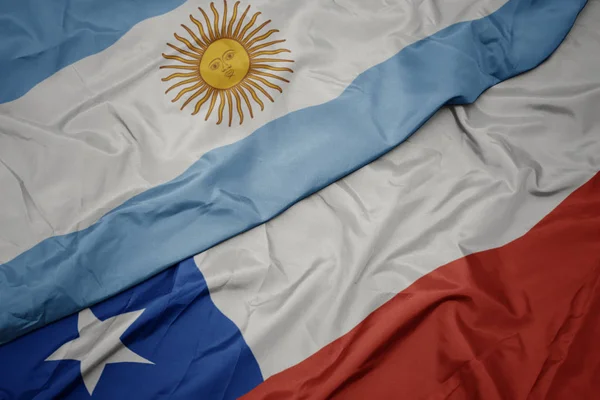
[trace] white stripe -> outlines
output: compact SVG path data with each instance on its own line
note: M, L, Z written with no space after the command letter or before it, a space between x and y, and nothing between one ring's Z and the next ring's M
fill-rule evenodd
M267 109L240 127L214 126L214 118L206 124L201 115L191 117L188 111L180 113L178 104L172 104L164 92L169 85L159 79L169 74L157 69L163 62L161 52L172 52L164 43L173 41L173 32L183 33L180 23L189 23L188 14L198 15L197 6L208 8L209 2L190 1L172 12L140 23L108 49L65 68L38 85L20 99L0 106L0 178L3 206L0 210L0 263L6 262L49 236L69 233L89 226L104 214L138 193L176 177L207 151L241 139L268 121L294 110L322 103L336 97L359 73L388 58L405 46L456 22L482 17L498 9L507 0L457 0L441 2L434 0L380 0L376 1L348 0L273 1L260 0L251 3L253 9L263 12L261 21L272 19L271 27L281 29L277 38L285 38L295 60L292 81ZM229 16L235 2L229 1Z
M600 119L597 106L600 102L600 59L598 55L600 3L591 2L584 11L574 30L550 61L532 72L492 88L472 106L445 108L407 142L381 159L298 204L276 219L205 252L194 259L208 282L213 301L239 327L257 359L265 378L301 361L354 327L371 312L419 278L440 266L470 253L503 245L523 235L573 191L600 170Z

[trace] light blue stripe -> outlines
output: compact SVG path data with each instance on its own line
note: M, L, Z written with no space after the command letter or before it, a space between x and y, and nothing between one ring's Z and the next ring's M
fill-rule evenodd
M390 59L364 72L337 98L327 103L294 112L267 124L242 141L209 152L178 178L142 193L106 215L96 224L85 230L46 240L0 268L0 341L5 341L97 302L137 283L179 261L272 218L299 200L373 160L403 141L427 120L443 103L471 103L485 90L498 82L534 67L551 54L564 38L586 0L511 0L494 14L478 20L454 25L406 48Z
M23 95L33 87L59 70L81 59L104 50L115 42L136 24L143 20L168 12L182 4L185 0L43 0L1 0L0 5L0 103L11 101Z

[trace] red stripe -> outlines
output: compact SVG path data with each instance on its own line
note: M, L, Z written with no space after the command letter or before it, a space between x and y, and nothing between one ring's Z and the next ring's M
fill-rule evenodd
M596 176L576 191L524 236L502 247L474 254L450 263L423 277L370 315L354 329L301 363L270 378L247 395L244 399L450 399L588 399L600 395L600 348L597 343L600 332L600 176Z

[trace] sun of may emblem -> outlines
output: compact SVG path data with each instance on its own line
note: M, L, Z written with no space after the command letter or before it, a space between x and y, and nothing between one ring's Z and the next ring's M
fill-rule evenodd
M172 101L179 101L183 96L188 95L181 107L181 111L190 103L195 102L192 115L198 114L203 105L207 104L206 121L218 103L218 125L223 121L226 106L231 127L234 105L241 125L244 119L244 107L252 118L254 117L252 105L253 100L263 111L264 107L260 94L274 102L273 97L267 92L269 88L282 92L282 88L274 82L280 81L290 82L280 75L294 71L285 66L294 60L279 58L278 54L291 52L276 46L285 41L268 39L279 30L273 29L260 33L272 21L268 20L254 27L261 13L257 12L245 23L250 7L249 5L238 18L239 1L234 4L231 16L228 18L227 1L225 0L221 17L213 2L210 6L213 16L212 21L203 9L199 8L205 23L201 22L191 14L189 18L196 28L196 31L182 24L182 28L187 32L191 40L175 33L174 36L182 45L166 44L180 54L178 55L162 54L165 59L174 61L173 65L162 65L160 69L173 69L177 71L162 79L164 81L179 80L167 89L165 93L179 87L179 91Z

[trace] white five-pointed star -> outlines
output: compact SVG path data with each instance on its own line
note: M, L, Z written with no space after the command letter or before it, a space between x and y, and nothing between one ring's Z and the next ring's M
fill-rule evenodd
M79 337L64 344L46 359L46 361L71 360L80 361L80 370L85 385L90 395L92 394L106 365L110 363L121 363L126 362L152 364L152 362L138 355L125 346L120 339L122 335L144 311L144 309L123 314L100 321L89 308L80 312L78 316L78 325Z

